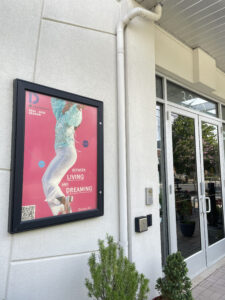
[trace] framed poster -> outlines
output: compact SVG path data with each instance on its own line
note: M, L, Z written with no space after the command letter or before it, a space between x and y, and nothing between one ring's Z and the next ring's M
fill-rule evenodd
M10 198L9 232L14 233L57 224L103 215L103 103L99 101L25 81L17 79L14 82L14 103L12 153L12 162Z

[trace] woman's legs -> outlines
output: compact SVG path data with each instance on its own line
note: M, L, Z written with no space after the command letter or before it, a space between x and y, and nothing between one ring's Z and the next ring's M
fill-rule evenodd
M44 192L46 197L46 201L48 201L50 207L54 215L57 215L60 211L61 213L63 208L69 212L67 208L69 203L64 194L60 188L59 185L62 179L67 172L74 164L76 162L77 156L76 150L74 146L67 146L69 147L64 147L56 149L56 155L47 168L42 178L42 183Z

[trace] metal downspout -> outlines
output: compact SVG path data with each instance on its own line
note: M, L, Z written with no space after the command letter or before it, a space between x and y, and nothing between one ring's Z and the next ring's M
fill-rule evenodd
M138 16L152 21L156 21L161 18L162 10L162 6L163 5L159 4L154 8L154 12L145 9L141 7L136 7L130 10L126 16L118 23L117 30L117 76L118 98L118 138L119 146L118 150L119 160L119 210L120 216L119 220L120 224L119 227L120 245L123 247L125 256L128 256L128 220L127 213L128 215L127 207L128 209L127 196L127 176L126 172L127 168L126 159L126 124L125 101L126 97L125 88L125 50L124 35L125 29L131 20ZM133 4L136 3L132 0L128 0Z

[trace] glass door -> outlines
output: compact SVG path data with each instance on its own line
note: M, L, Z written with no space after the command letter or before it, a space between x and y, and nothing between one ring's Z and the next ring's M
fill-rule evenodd
M202 213L203 209L203 205L200 190L201 175L200 158L198 119L197 115L170 107L168 121L169 125L168 138L171 142L169 148L167 160L170 162L169 171L169 188L170 192L169 199L170 238L170 243L172 246L171 253L180 250L188 265L190 277L192 277L198 273L206 267L206 253L205 244L204 217Z
M221 170L223 164L222 149L222 125L216 121L211 121L207 118L199 117L199 125L201 150L202 180L201 185L204 209L202 213L204 217L206 242L207 265L210 265L224 255L225 244L224 223L223 186L224 179Z
M171 252L180 251L186 260L189 270L189 276L193 277L212 264L220 258L224 256L225 242L224 217L224 207L223 203L224 187L224 176L222 171L224 168L222 141L222 125L217 121L208 117L206 118L190 112L188 112L168 105L168 130L167 137L169 150L167 155L168 167L169 200L168 202Z

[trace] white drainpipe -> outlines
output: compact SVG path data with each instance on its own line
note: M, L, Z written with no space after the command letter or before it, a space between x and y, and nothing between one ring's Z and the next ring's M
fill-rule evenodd
M163 5L159 4L154 8L154 12L145 9L141 7L136 7L131 10L119 23L117 27L117 75L118 97L118 138L119 146L118 150L119 160L119 199L120 221L120 245L123 247L125 256L128 256L128 232L127 209L127 176L126 171L127 167L126 162L126 124L125 101L126 97L125 90L125 53L124 32L126 27L131 20L138 16L142 17L148 20L155 21L159 20L161 18L162 10L162 6ZM132 0L129 1L133 4L136 3Z

